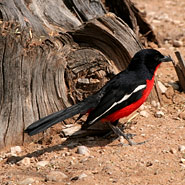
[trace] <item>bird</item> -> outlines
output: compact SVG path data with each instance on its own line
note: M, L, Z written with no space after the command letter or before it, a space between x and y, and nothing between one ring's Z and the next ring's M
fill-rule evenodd
M58 123L63 121L68 118L72 117L77 114L80 114L80 117L87 113L88 115L86 121L82 125L81 129L83 130L88 128L96 122L100 120L102 122L107 122L110 127L114 133L118 136L123 136L127 140L129 145L141 144L132 141L129 136L118 127L119 119L125 117L129 115L136 110L145 102L151 91L154 84L154 78L157 70L162 62L169 62L173 60L170 56L166 56L162 54L157 50L153 49L141 49L134 55L129 64L127 68L116 75L109 81L98 91L78 103L71 106L63 110L58 111L40 119L29 126L25 129L25 133L32 136L41 132Z

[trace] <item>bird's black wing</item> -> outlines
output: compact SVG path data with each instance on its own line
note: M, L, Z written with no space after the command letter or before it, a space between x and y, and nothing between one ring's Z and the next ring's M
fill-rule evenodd
M102 119L118 110L123 108L135 102L141 98L143 92L146 87L146 81L142 79L138 79L137 75L135 73L124 71L111 80L107 85L104 91L104 94L99 103L96 107L89 115L86 121L83 126L84 129L95 123L97 121Z

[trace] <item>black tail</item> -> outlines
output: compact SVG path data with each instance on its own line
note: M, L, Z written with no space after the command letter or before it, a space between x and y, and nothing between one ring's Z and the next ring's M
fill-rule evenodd
M27 128L24 132L31 136L43 131L55 124L64 120L68 118L72 117L77 114L86 112L90 109L94 107L96 103L96 97L90 96L92 97L87 98L86 100L74 105L70 107L60 111L47 116L33 123L29 126Z

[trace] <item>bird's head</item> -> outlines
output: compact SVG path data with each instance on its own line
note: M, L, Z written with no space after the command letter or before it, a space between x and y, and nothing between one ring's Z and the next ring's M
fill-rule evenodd
M169 56L165 56L163 55L158 51L154 49L143 49L141 50L135 54L130 63L128 67L128 69L132 70L136 70L138 68L146 68L152 73L154 73L157 67L163 62L167 62L172 61L172 58Z

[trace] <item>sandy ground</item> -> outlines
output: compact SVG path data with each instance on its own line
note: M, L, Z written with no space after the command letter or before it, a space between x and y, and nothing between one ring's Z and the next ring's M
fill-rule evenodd
M113 184L117 185L121 184L128 185L148 184L153 185L181 185L185 184L185 93L175 90L179 86L175 83L178 80L172 64L167 64L162 64L157 73L158 79L164 84L167 89L162 98L165 104L158 106L154 101L152 105L145 103L138 112L139 114L133 119L130 128L126 130L131 133L135 133L134 141L139 142L147 140L146 144L135 146L119 146L119 140L104 139L100 137L89 137L78 139L67 140L57 135L50 137L48 142L40 143L32 143L19 147L14 152L10 147L0 152L0 184L34 184L43 185L57 184L102 185ZM185 59L185 0L133 0L142 12L146 13L147 19L159 37L162 45L161 51L173 55L174 51L179 50ZM77 148L82 145L88 148L85 154L77 154ZM174 89L171 84L175 84Z

